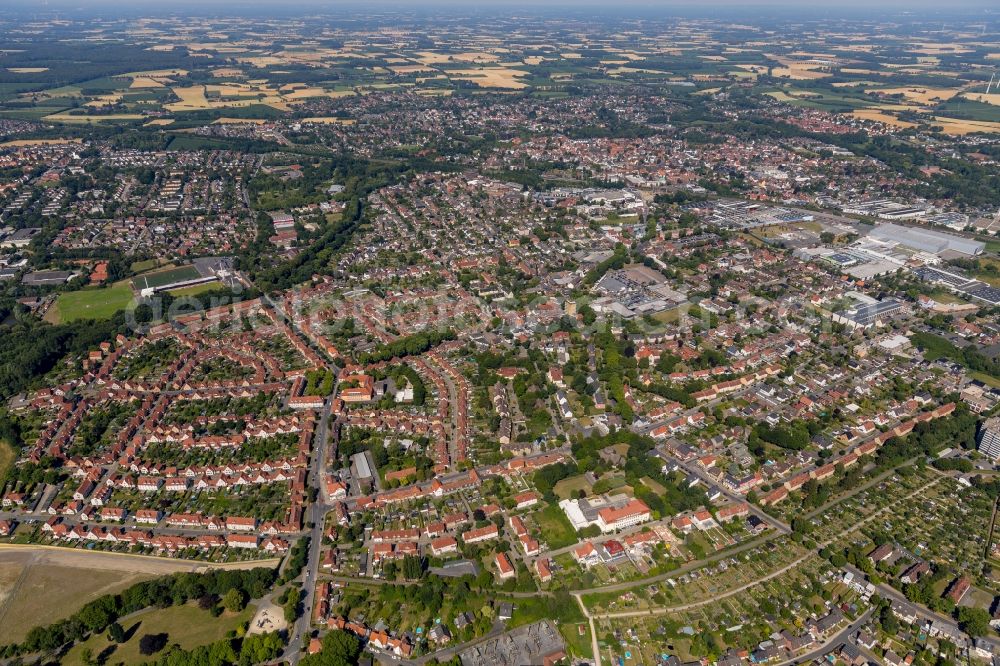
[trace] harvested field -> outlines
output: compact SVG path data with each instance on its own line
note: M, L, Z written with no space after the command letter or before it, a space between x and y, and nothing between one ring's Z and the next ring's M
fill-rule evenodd
M899 95L909 101L924 105L930 105L942 101L948 100L958 94L961 90L957 88L934 88L912 87L897 87L895 88L867 89L866 92L870 94L890 95L894 96Z
M0 147L24 147L29 146L52 145L75 143L80 143L81 139L76 138L72 139L27 139L13 140L2 143L0 143Z
M141 89L160 88L165 87L166 84L172 82L172 80L167 78L159 79L151 77L136 77L131 80L130 88L135 89Z
M789 78L795 80L810 80L824 78L832 75L829 72L817 71L823 68L831 66L832 62L815 62L808 60L797 60L781 56L768 55L769 58L778 62L781 66L772 68L772 75L781 78Z
M51 122L58 122L68 124L88 124L106 122L123 121L140 120L146 117L140 114L123 113L117 114L106 114L76 115L62 112L46 116L42 119Z
M1000 133L1000 122L978 121L960 119L944 117L935 117L933 125L941 128L942 131L948 134L963 135L978 132Z
M315 124L331 124L352 125L356 122L354 119L333 117L308 117L302 119L300 122L304 124L310 123Z
M486 87L510 89L522 89L528 86L518 79L529 75L527 71L495 67L490 68L455 70L447 71L448 75L452 78L474 82L481 87Z
M1000 106L1000 93L973 93L967 92L962 95L964 98L983 103Z
M914 127L915 124L903 121L892 115L876 109L857 109L850 114L860 119L880 122L903 129Z
M456 62L473 63L490 63L499 61L499 56L491 53L483 52L472 52L450 53L427 51L416 52L417 60L425 65L443 64Z

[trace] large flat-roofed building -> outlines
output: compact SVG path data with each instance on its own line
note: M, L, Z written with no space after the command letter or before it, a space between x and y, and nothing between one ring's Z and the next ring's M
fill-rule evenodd
M872 303L864 303L850 309L835 313L832 320L856 328L867 328L874 326L903 312L904 304L892 298Z
M18 229L12 232L0 241L0 247L9 248L23 248L28 246L35 235L41 231L41 228L35 227Z
M917 250L938 254L949 250L963 254L973 256L981 254L985 248L985 243L950 234L930 230L891 224L879 224L869 233L869 237L885 243L893 243Z
M356 476L360 478L368 478L372 476L372 472L368 463L368 459L364 452L360 452L352 455L352 462L354 465L356 472Z
M986 420L982 425L977 435L977 450L982 454L993 460L1000 459L1000 417L994 417Z
M599 524L601 511L608 508L613 508L617 509L628 505L631 500L627 495L619 494L620 495L575 499L566 499L558 503L575 529L580 530L592 525Z
M903 310L903 306L901 302L889 299L875 304L858 306L851 318L863 325L867 325L872 324L883 318L887 318L899 313Z
M31 286L47 286L65 284L74 276L73 272L52 270L53 271L39 271L26 274L22 279L23 284Z

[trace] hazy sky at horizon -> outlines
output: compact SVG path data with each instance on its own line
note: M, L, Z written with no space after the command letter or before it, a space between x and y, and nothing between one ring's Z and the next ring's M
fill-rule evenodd
M942 13L956 9L982 9L995 16L1000 15L1000 4L995 0L950 0L946 3L936 0L811 0L670 0L518 0L369 0L289 0L276 5L275 0L6 0L7 7L18 6L32 7L36 11L44 11L47 7L81 11L114 9L131 10L149 9L160 11L195 8L206 10L216 9L232 11L242 8L282 12L297 8L322 9L352 8L391 9L449 9L471 11L486 9L520 8L544 11L548 9L571 10L575 8L606 11L651 10L691 12L701 9L782 9L794 13L814 14L846 8L860 9L866 12L921 10L936 10Z
M415 20L443 18L482 20L492 15L515 16L536 16L555 19L600 20L631 19L648 20L692 19L727 20L752 24L765 22L835 20L864 20L919 25L939 23L940 29L965 27L969 24L983 24L990 33L1000 31L1000 0L788 0L283 0L279 3L272 0L0 0L4 8L0 23L6 18L36 20L55 16L79 20L155 18L169 16L199 16L208 18L293 19L309 15L338 16L349 21L372 19L383 24L392 23L395 14Z

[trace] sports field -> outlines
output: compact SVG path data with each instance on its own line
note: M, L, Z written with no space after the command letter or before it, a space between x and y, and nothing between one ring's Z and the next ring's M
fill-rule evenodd
M200 294L219 289L223 287L222 283L217 281L209 282L170 290L169 293L176 298L185 297L196 296Z
M57 323L63 323L83 319L108 319L116 312L125 309L132 300L133 294L127 282L122 281L108 287L90 288L60 294L50 313L47 318Z
M137 291L148 288L161 288L173 284L199 278L200 275L194 266L183 266L179 267L167 269L138 276L132 279L132 283Z

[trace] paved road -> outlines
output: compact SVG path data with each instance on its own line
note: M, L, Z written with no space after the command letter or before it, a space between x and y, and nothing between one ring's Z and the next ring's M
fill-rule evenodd
M291 666L296 666L301 656L301 645L304 638L309 633L315 599L315 588L318 575L325 517L330 508L324 490L323 477L326 460L326 446L329 429L330 412L327 406L322 412L317 429L314 449L308 476L308 486L318 489L317 500L309 505L304 517L307 524L312 523L312 527L308 533L310 544L303 582L305 587L302 599L303 609L302 615L297 619L290 631L288 660Z
M911 602L899 591L887 584L883 583L875 586L878 594L884 597L901 603L914 611L918 618L925 620L938 622L946 626L964 636L966 634L961 631L957 622L949 616L937 613L919 604ZM850 565L845 565L843 569L852 573L861 580L868 580L865 573ZM1000 647L1000 637L986 636L982 638L995 646Z
M685 471L696 476L711 487L716 487L726 498L735 503L746 503L746 497L730 490L710 476L706 472L700 465L682 461L659 450L659 453ZM751 512L781 533L786 534L791 532L790 525L764 512L759 506L748 503Z
M820 658L841 644L846 642L849 637L863 627L868 621L874 610L870 608L865 612L859 618L839 632L826 640L818 647L807 653L797 657L776 664L773 666L795 666L799 664L809 663Z
M432 659L442 662L446 662L466 649L479 645L497 637L505 633L506 629L505 623L498 620L494 622L489 632L480 637L464 643L452 646L443 650L431 652L416 658L408 660L392 658L392 663L397 663L418 666L424 664Z

